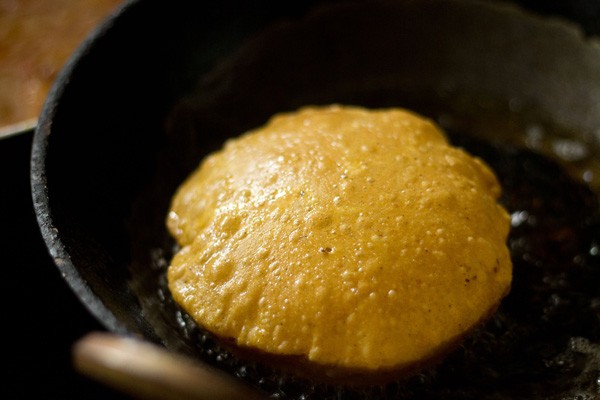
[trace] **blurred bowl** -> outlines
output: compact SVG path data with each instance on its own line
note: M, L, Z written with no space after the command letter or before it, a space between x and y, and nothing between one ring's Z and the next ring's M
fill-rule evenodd
M164 273L174 245L164 226L170 198L177 186L208 152L219 148L226 139L264 123L272 114L308 104L347 103L373 107L398 106L412 109L433 118L450 131L488 143L512 146L492 160L498 166L502 156L511 157L517 177L534 172L530 159L513 156L521 149L534 152L560 165L547 169L550 179L562 183L556 174L563 169L587 195L597 196L600 131L600 47L585 39L576 26L559 19L541 18L510 5L470 0L445 0L350 2L293 1L272 5L262 2L160 2L131 0L84 44L60 75L45 104L34 137L31 178L35 209L45 242L62 275L90 312L112 332L137 335L176 352L188 354L224 369L284 398L299 396L309 386L279 386L277 379L258 379L265 370L242 363L220 352L220 347L177 308L166 289ZM406 397L459 398L568 398L579 393L597 393L597 342L600 336L600 321L593 322L600 295L596 283L580 296L586 308L566 329L543 323L544 305L562 293L558 281L540 278L536 289L520 283L529 273L516 271L515 294L487 333L495 337L507 324L515 327L502 340L485 344L486 361L457 369L472 376L450 382L427 376ZM591 239L583 257L598 267L596 220L581 218ZM537 352L519 368L495 368L493 363L503 363L519 348ZM532 251L515 254L515 263L533 272ZM541 242L541 248L553 249L579 231L575 228L552 242ZM536 336L527 336L521 326L538 313ZM575 352L569 343L583 337L591 350ZM598 268L586 267L581 281L598 279ZM524 210L512 209L515 224L527 222ZM527 371L530 366L549 369L547 375ZM560 370L566 361L577 364L573 369ZM589 216L595 215L598 207L590 201ZM485 146L474 145L473 150L485 155ZM555 337L552 348L547 346L546 337ZM487 373L480 381L469 379Z
M21 134L30 133L35 129L37 123L37 119L30 119L19 123L8 125L4 127L0 128L0 140L2 139Z
M54 80L70 55L92 30L120 4L122 0L83 0L75 2L68 0L56 0L52 2L36 0L0 0L0 139L29 131L34 128L45 98Z

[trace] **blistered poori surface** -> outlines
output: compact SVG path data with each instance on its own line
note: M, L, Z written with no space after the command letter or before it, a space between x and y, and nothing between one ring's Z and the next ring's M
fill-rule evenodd
M204 328L220 337L233 339L238 345L278 355L298 355L318 365L372 371L407 368L433 356L464 335L492 313L510 288L512 268L506 241L510 225L507 212L496 202L501 190L492 171L482 161L449 144L437 125L414 113L400 109L369 110L357 107L337 106L309 107L275 116L264 126L227 142L223 149L207 157L177 191L166 223L181 247L168 270L169 287L176 301Z

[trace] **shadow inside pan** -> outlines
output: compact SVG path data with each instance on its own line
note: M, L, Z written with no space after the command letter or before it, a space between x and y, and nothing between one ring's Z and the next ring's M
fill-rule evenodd
M510 7L472 1L423 0L402 2L339 2L313 7L306 2L266 11L244 10L245 20L218 9L198 9L190 5L163 9L146 2L134 2L84 49L62 77L46 105L35 138L32 168L34 199L42 231L59 268L86 306L112 331L137 334L222 368L279 398L355 398L534 399L593 398L599 391L600 357L600 225L597 196L600 185L600 48L585 41L576 29L560 21L539 18ZM410 108L434 119L447 131L451 141L484 158L496 171L504 188L503 202L512 216L513 228L509 240L515 272L513 288L492 320L441 364L405 382L357 390L311 383L232 355L177 308L167 290L164 275L175 246L164 225L171 195L206 153L219 148L225 140L264 123L272 114L306 105L331 103ZM157 24L170 28L156 32Z

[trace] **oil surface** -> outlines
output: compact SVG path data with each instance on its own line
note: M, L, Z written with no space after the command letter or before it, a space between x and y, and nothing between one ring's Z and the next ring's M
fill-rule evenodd
M238 377L278 399L573 399L596 399L600 394L600 221L597 197L585 182L594 171L584 169L582 180L576 179L563 164L526 147L495 143L448 130L452 142L481 157L495 170L503 188L502 202L512 216L512 227L508 242L514 266L513 288L494 316L441 363L408 380L395 382L386 385L358 389L343 386L319 385L290 376L264 365L239 359L225 349L211 336L196 326L192 319L180 311L175 311L179 327L201 359ZM163 274L160 285L164 311L178 310L169 294ZM165 269L170 255L160 251L154 256L156 268Z
M171 349L191 354L234 375L278 399L511 399L586 400L600 398L600 220L597 197L600 192L600 162L597 133L580 134L578 124L564 132L552 132L538 121L550 120L549 127L559 123L556 115L578 121L586 108L561 104L558 94L572 92L559 83L572 81L554 70L555 46L545 52L528 52L529 46L552 43L548 36L563 38L563 30L544 30L537 19L512 18L514 12L496 13L489 20L464 11L459 2L448 2L442 13L436 2L436 13L424 13L414 19L408 10L421 2L392 2L403 7L375 9L370 1L368 9L332 9L296 23L283 24L248 43L242 52L214 70L198 92L173 114L170 138L172 148L166 147L152 196L143 196L140 227L144 227L133 242L138 246L132 273L146 317ZM325 104L335 102L358 104L374 108L400 105L436 119L454 143L483 158L495 170L504 192L501 200L513 218L508 242L514 267L513 288L494 316L441 363L407 381L361 389L316 384L291 377L264 365L237 359L177 308L168 291L164 272L175 250L164 228L164 214L155 216L156 202L163 194L158 191L183 176L173 165L189 172L198 163L198 156L220 145L223 139L257 126L275 112L308 104ZM534 101L552 99L550 116L514 93L530 91L534 79ZM531 74L530 65L547 68L548 81L536 81L545 74ZM514 38L509 47L497 46L497 38ZM576 62L578 74L587 66L583 60ZM504 59L509 54L518 54L519 60ZM148 215L157 218L149 230ZM156 249L147 261L148 248ZM583 93L593 93L587 85ZM479 56L471 57L473 47Z

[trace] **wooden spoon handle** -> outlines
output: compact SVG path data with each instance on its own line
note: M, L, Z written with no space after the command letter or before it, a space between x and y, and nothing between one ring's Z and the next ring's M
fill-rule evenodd
M233 378L221 371L202 364L190 358L173 353L157 345L131 337L125 337L103 332L92 332L77 341L73 347L73 364L80 373L137 398L160 400L181 399L207 400L244 399L262 399L266 398L242 382Z

